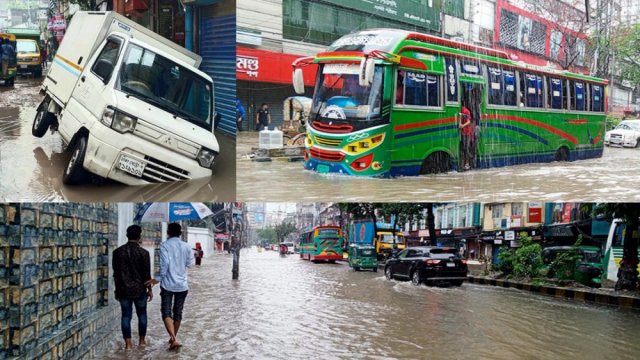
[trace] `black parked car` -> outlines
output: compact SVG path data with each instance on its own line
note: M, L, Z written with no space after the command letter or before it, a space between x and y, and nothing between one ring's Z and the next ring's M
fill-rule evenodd
M429 285L442 282L447 282L459 287L467 277L467 270L466 260L463 260L457 250L453 248L437 247L410 247L393 256L386 262L385 269L385 275L387 279L399 278L411 280L414 285L419 285L423 283Z

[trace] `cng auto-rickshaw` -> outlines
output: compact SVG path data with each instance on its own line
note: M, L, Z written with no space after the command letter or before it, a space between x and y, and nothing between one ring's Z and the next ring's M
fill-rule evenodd
M565 268L559 269L553 274L547 275L563 280L573 280L584 285L594 287L601 287L602 283L602 276L604 268L603 257L601 249L597 247L589 246L579 246L580 259L576 263ZM573 246L554 246L543 249L542 256L544 267L548 272L551 264L560 253L572 251Z
M348 257L349 259L349 266L353 268L355 271L359 271L362 269L371 269L375 272L377 272L378 266L377 254L374 246L370 245L351 244L349 247Z
M5 85L10 86L14 85L17 74L17 60L16 41L16 37L12 34L0 33L0 47L4 39L8 39L10 44L14 48L13 56L9 59L7 72L5 73L2 72L1 63L1 57L0 60L0 80L2 80Z

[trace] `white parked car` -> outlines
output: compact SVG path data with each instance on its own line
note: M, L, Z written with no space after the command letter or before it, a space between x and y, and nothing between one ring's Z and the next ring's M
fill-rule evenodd
M623 120L612 130L605 133L604 144L608 146L636 147L640 146L640 120Z

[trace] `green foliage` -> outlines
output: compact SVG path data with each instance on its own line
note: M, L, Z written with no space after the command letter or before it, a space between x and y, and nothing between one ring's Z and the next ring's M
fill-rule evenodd
M284 221L283 223L276 225L274 229L276 234L277 242L281 242L285 241L286 237L297 230L297 229L293 223L285 222Z
M257 230L257 234L261 241L265 240L269 243L277 243L277 235L275 229L275 228L270 226L266 228Z
M517 249L505 247L500 248L498 255L500 263L494 265L494 269L502 272L506 275L512 275L516 277L534 277L538 275L542 266L541 252L542 248L539 244L532 241L531 237L524 233L519 236L521 246Z
M611 114L608 114L606 118L605 125L605 131L608 131L613 129L620 123L621 119L620 117L617 117Z
M622 78L629 81L635 86L640 85L640 47L638 44L640 37L640 24L636 24L631 26L620 28L613 37L613 48L615 49L616 59L615 66Z
M560 279L574 279L575 275L576 265L581 259L580 247L582 243L582 235L580 235L577 240L572 246L570 250L558 253L549 265L546 277L554 277Z

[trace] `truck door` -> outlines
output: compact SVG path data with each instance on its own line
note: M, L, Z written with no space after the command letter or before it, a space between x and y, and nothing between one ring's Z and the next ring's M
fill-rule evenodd
M106 104L112 103L113 92L106 89L113 87L113 81L116 76L117 61L122 51L124 40L115 36L111 36L106 41L104 45L99 51L97 56L88 63L89 68L83 71L72 95L72 99L69 103L68 109L79 121L85 122L89 119L99 119L102 115ZM77 101L78 107L70 105Z

